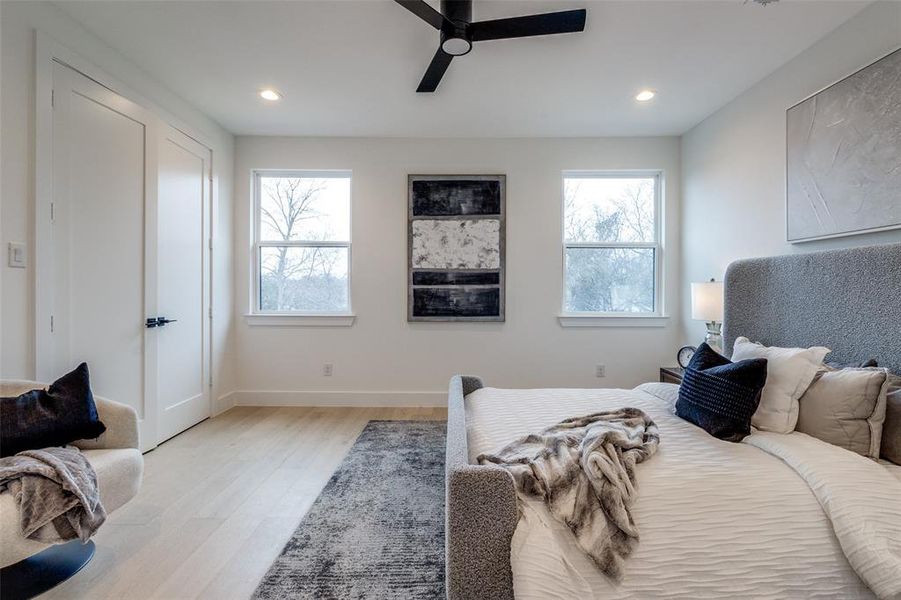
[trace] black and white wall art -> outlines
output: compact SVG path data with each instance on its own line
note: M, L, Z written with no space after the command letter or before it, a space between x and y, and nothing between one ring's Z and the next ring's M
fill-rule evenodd
M409 175L408 180L408 321L504 321L505 239L505 175Z
M787 166L786 170L787 236L790 243L901 227L901 48L788 109L787 114Z

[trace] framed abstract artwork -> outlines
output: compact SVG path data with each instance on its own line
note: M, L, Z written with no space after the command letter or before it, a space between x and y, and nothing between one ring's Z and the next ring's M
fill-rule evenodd
M505 321L505 175L408 175L408 321Z
M797 242L901 228L901 48L787 109L786 213L788 242Z

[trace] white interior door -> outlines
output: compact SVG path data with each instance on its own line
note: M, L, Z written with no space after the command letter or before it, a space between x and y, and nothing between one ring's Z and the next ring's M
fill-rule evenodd
M166 127L159 151L158 208L158 316L163 324L152 329L158 341L158 411L159 415L157 441L161 442L192 426L210 415L210 224L210 195L211 151L172 127Z
M53 202L51 214L53 300L47 326L51 328L52 356L38 374L43 380L57 377L84 361L89 364L94 393L133 406L139 414L143 449L154 447L156 440L156 385L155 342L144 326L145 315L156 312L155 256L156 220L145 216L155 214L156 156L159 136L155 117L146 110L64 65L53 63Z
M48 351L38 361L38 378L49 382L84 361L89 364L94 393L135 407L140 419L141 448L146 451L210 415L211 295L211 151L185 134L162 123L156 116L68 66L53 62L52 195L49 264L38 265L52 289L49 313L37 316L50 330Z

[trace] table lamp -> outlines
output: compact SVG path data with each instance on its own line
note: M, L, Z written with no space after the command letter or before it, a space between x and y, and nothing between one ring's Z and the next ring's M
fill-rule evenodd
M722 354L723 350L722 345L723 341L721 333L724 308L723 307L723 283L712 280L708 282L696 283L691 284L692 319L706 321L707 329L705 341L710 347Z

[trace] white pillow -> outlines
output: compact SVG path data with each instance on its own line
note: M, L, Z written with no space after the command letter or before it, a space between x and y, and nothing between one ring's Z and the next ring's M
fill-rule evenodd
M791 433L797 424L799 412L799 398L804 394L823 365L824 358L831 350L825 347L793 348L767 347L739 336L735 341L731 361L737 361L755 358L767 358L767 380L761 394L760 404L752 418L752 425L761 430L783 433Z

